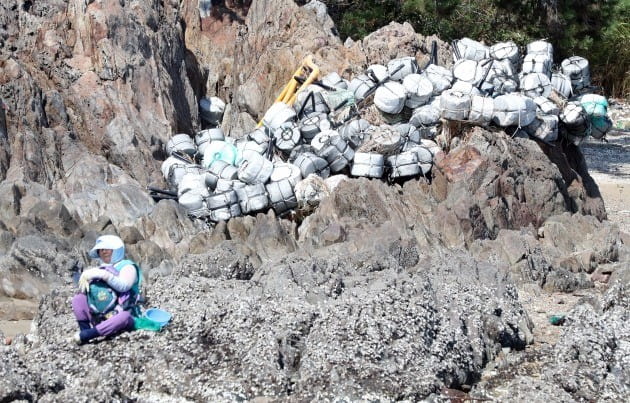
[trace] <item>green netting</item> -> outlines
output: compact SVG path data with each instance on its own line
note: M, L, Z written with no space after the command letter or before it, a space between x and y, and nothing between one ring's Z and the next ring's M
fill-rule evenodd
M152 320L144 316L134 318L134 330L139 330L160 331L163 326L158 322Z
M322 94L327 104L333 111L339 108L354 105L355 101L354 92L347 90L339 90L335 91L323 91Z

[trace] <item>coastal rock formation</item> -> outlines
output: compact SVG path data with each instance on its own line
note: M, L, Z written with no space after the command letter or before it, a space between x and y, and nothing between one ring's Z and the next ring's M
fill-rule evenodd
M559 358L536 384L570 398L621 400L627 392L627 326L628 235L607 221L603 202L578 146L552 147L496 129L463 126L447 151L438 153L432 177L395 182L345 178L315 210L280 219L271 211L211 225L192 219L175 200L153 201L145 186L165 187L159 167L166 156L165 145L173 133L193 134L202 127L197 106L200 96L219 96L228 103L222 126L233 137L241 137L255 126L300 61L311 53L323 72L336 72L348 78L373 63L404 55L415 56L420 64L427 60L432 40L416 34L409 25L393 23L359 41L342 43L319 1L302 7L290 0L224 1L202 16L197 2L162 2L57 0L44 2L8 0L0 5L0 313L10 320L34 316L33 331L0 348L0 401L17 399L44 401L100 400L105 395L121 400L233 401L261 397L302 400L349 399L416 400L439 395L444 388L467 389L479 382L485 366L505 351L524 352L533 341L533 325L518 296L521 285L566 292L593 287L603 276L612 282L608 293L576 308L568 317L566 334L553 351ZM69 302L75 290L70 277L73 267L90 264L85 253L102 233L116 233L126 242L128 254L143 266L149 303L174 313L174 320L162 333L130 332L106 341L78 347L65 341L76 329ZM512 384L526 400L537 396L521 377ZM449 46L438 40L439 63L451 64ZM597 340L581 347L586 362L572 354L586 333ZM591 378L588 388L575 386Z

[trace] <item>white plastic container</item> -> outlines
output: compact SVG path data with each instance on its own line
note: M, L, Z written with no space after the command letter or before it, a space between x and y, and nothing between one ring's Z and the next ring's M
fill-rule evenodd
M240 209L243 214L249 214L266 210L269 206L269 201L265 186L262 184L256 184L252 185L249 185L235 190L238 200Z
M366 96L367 92L371 90L376 84L371 78L364 74L361 74L351 80L347 89L353 91L356 100L361 100Z
M472 97L473 96L481 95L481 91L479 89L468 82L464 81L457 80L452 86L449 91L459 92Z
M471 103L470 112L468 118L469 121L482 125L486 125L491 122L494 110L494 99L490 97L477 96L473 96L471 99Z
M431 151L426 147L422 145L419 145L409 150L416 153L418 161L419 166L421 171L421 174L426 176L431 171L433 164L433 155Z
M214 160L207 170L211 174L215 175L218 178L233 180L238 178L238 171L237 167L226 162L221 160Z
M299 118L316 114L324 113L326 114L330 112L328 105L327 105L321 92L317 91L303 91L297 94L295 105L294 103L294 108Z
M376 82L380 82L388 78L388 70L386 66L379 64L372 64L366 69L366 73L372 80Z
M370 123L364 119L356 119L348 122L344 125L339 128L339 133L343 139L347 141L349 145L355 149L361 146L369 135L368 132L371 127Z
M270 129L264 126L261 126L248 134L248 138L253 141L260 145L264 150L268 150L269 143L271 140L271 135L272 133Z
M413 109L426 104L433 95L433 85L429 79L425 76L420 74L408 74L403 80L403 85L407 94L407 98L404 105Z
M247 184L237 179L231 179L219 178L216 185L214 192L216 194L224 193L230 191L245 187Z
M299 167L293 164L284 162L274 162L273 170L269 179L272 182L278 182L284 180L288 180L294 187L302 178L301 172Z
M254 141L240 141L236 143L237 155L235 162L235 166L240 166L243 161L247 159L249 154L251 153L263 156L266 150L260 145Z
M206 203L211 212L210 219L215 222L222 221L226 221L231 218L240 216L242 214L239 203L237 194L233 189L225 192L211 195L206 199Z
M573 56L566 59L561 62L561 68L563 73L571 79L573 90L579 90L590 85L591 80L589 64L588 60L579 56Z
M161 168L162 173L165 180L173 187L178 187L184 175L188 173L203 173L203 168L198 165L184 162L177 158L173 157L169 157L162 163Z
M573 89L571 79L567 76L561 73L552 73L551 82L552 87L561 95L566 99L570 98L573 94Z
M173 152L181 152L189 155L194 156L197 150L192 138L187 134L175 134L169 140L166 147L166 150L169 155L173 154Z
M305 142L310 142L316 135L322 131L329 130L331 129L332 125L326 114L315 114L303 119L300 123L299 127L301 135Z
M197 147L199 154L203 155L206 147L209 143L216 140L223 141L225 138L222 128L212 128L199 131L195 136L194 140Z
M178 196L188 192L196 192L204 197L209 195L208 187L205 182L205 174L197 172L190 172L183 175L182 179L179 184L178 189Z
M494 105L493 122L502 127L515 126L524 127L532 123L536 116L536 105L531 98L518 94L509 94L499 96L494 99Z
M348 88L348 82L342 78L339 74L335 72L331 72L322 78L322 82L326 85L330 87L334 87L338 89L342 89L344 90Z
M208 168L212 165L214 161L220 160L229 164L234 165L236 160L237 154L237 150L235 146L225 141L216 140L211 142L204 148L204 152L202 162L202 167Z
M586 137L589 123L588 115L582 106L579 101L573 101L568 103L559 115L560 120L571 134L582 134Z
M551 115L558 116L560 112L560 108L553 102L548 98L541 96L539 96L533 99L537 106L537 115Z
M509 60L513 66L517 66L519 60L520 54L518 46L512 41L508 41L506 42L500 42L495 44L490 47L490 56L497 60Z
M277 215L280 215L288 211L297 207L298 203L291 183L287 180L283 180L278 182L272 182L265 186L271 206Z
M392 179L419 175L421 171L420 165L418 163L418 158L416 152L412 151L408 151L388 157L386 159L389 170L389 175Z
M422 74L426 76L430 80L433 85L433 95L440 95L442 92L450 87L453 81L453 76L452 71L448 69L439 65L431 64L425 70Z
M544 54L527 54L524 59L522 67L522 74L537 73L544 73L549 79L551 76L552 59L548 57Z
M296 146L300 143L301 139L301 133L299 127L293 122L285 122L274 130L275 144L276 148L284 152L289 152Z
M471 102L471 96L451 89L443 92L440 98L441 117L445 119L452 120L462 121L467 119L470 112Z
M387 70L389 75L391 79L399 81L404 79L407 75L416 73L418 70L418 66L415 57L408 56L410 57L405 57L394 59L388 62L387 66Z
M268 109L263 118L263 124L273 131L279 127L286 122L292 121L296 118L296 113L294 109L286 104L282 102L276 102Z
M224 101L217 97L210 97L208 98L204 97L199 101L199 105L200 115L202 119L213 126L217 126L221 123L226 106Z
M394 114L400 113L404 107L407 96L404 85L394 81L389 81L380 86L375 92L374 103L378 109L385 113Z
M297 165L300 170L302 177L305 178L312 174L316 174L324 179L330 175L330 169L326 160L313 153L309 152L305 152L298 155L292 164Z
M438 124L440 120L441 111L439 107L436 107L432 104L428 104L415 109L409 122L410 123L417 127L426 126L430 126Z
M553 60L553 47L551 43L541 40L537 40L539 41L534 41L528 44L526 50L527 48L527 54L536 54L546 56L548 59Z
M479 42L468 38L463 38L455 42L455 46L457 47L460 58L466 60L479 61L488 58L489 56L490 49L486 46ZM457 56L455 53L453 59L457 61Z
M558 126L559 120L557 116L551 115L543 115L538 117L529 125L525 129L529 135L536 137L544 141L548 142L552 142L557 140L558 136Z
M238 169L238 179L247 184L266 183L269 179L274 168L273 163L259 154L252 153L247 155L247 157L240 165Z
M372 153L363 153L359 152L355 154L352 164L351 173L352 176L374 178L380 178L383 176L384 168L384 157L382 154Z
M477 87L484 79L487 75L492 65L492 60L488 59L480 61L462 59L457 61L453 67L453 76L455 80L465 81Z
M520 84L521 90L523 94L531 98L535 98L539 96L548 97L551 93L552 88L551 83L548 76L542 73L530 73L522 76L520 80Z
M326 160L330 168L331 172L338 172L347 166L354 156L354 151L348 144L336 131L329 131L318 134L313 140L312 144L316 151L317 155Z
M193 192L188 192L181 195L178 199L178 203L188 210L197 210L205 207L204 200L203 196L197 193Z

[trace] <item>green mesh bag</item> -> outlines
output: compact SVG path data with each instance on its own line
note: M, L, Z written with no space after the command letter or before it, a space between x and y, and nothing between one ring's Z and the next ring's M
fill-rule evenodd
M327 91L321 92L327 104L333 112L344 107L350 106L355 104L356 102L353 92L348 90L339 90L335 91Z

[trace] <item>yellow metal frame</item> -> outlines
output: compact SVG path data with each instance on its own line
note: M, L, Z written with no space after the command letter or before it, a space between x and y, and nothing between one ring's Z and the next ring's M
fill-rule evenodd
M275 103L282 102L290 106L296 101L297 94L314 82L318 78L320 71L319 67L314 62L311 54L304 58L301 64L291 77L289 81L285 86L279 96L276 98ZM301 86L298 88L299 82L295 79L303 74L308 74L308 76ZM261 127L263 123L262 120L258 123L257 127Z

